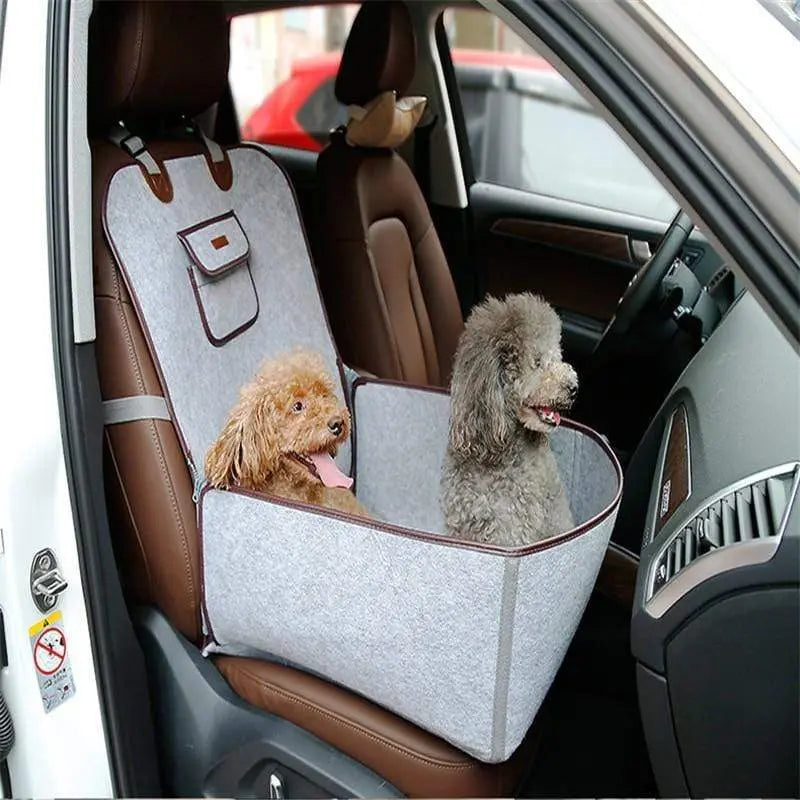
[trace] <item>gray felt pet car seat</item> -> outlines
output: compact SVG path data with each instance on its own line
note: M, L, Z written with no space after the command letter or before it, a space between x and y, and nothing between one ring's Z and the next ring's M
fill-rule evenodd
M439 473L447 439L449 400L447 393L376 381L356 381L351 400L357 451L343 446L337 459L344 472L355 462L356 492L376 517L373 522L244 491L204 489L201 465L240 389L264 358L299 344L321 352L332 374L343 377L338 392L345 398L344 377L326 323L293 194L284 174L260 147L245 145L227 150L232 172L231 188L223 190L213 180L205 157L198 155L172 159L162 164L172 187L172 202L161 202L136 164L119 169L110 181L103 210L105 230L141 320L166 393L169 410L197 484L202 551L206 653L265 656L300 667L355 690L486 762L505 761L521 741L550 686L589 597L613 526L621 488L619 465L601 438L581 426L565 425L551 437L577 527L536 545L511 551L445 537L438 500Z

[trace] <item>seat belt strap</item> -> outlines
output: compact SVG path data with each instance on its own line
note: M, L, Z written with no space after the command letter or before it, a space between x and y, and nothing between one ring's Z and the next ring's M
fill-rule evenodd
M156 419L171 421L171 419L166 401L163 396L143 395L138 395L103 401L104 425L109 426L134 421Z
M424 198L429 202L431 183L430 137L438 119L437 115L433 115L430 121L417 127L414 136L414 164L417 181Z

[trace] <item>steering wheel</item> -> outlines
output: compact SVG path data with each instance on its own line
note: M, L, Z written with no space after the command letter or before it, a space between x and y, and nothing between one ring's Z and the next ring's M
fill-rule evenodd
M653 255L638 271L631 280L619 301L616 311L606 328L592 355L593 364L604 362L657 291L664 277L681 251L694 227L688 215L680 209L666 231Z

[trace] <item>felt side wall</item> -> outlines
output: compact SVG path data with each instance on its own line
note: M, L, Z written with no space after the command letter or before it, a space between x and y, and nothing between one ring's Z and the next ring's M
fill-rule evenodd
M165 205L147 187L137 164L120 169L110 181L105 207L104 227L137 304L163 376L176 420L195 464L202 467L206 451L220 431L242 385L249 381L263 359L300 345L321 352L334 379L338 374L337 358L327 324L292 190L278 166L261 150L249 145L228 151L233 171L233 186L227 193L219 189L209 174L205 158L201 155L168 160L165 164L174 188L174 199ZM252 326L223 345L215 346L206 336L189 278L189 258L176 233L234 210L250 244L249 264L258 301L258 316ZM215 302L223 304L227 286L231 289L228 301L232 309L242 302L235 289L246 285L240 281L227 282L223 275L214 285ZM337 460L343 470L350 472L350 443L341 448ZM345 398L337 380L340 398Z
M442 463L447 444L450 396L441 392L377 382L360 382L355 386L354 399L357 456L356 463L356 488L359 499L376 517L407 527L440 534L445 528L439 500Z
M498 667L498 680L496 712L504 722L504 728L496 725L492 751L493 759L503 760L511 755L514 748L524 735L541 705L561 664L582 616L594 585L617 516L615 510L612 515L580 536L538 553L520 558L516 561L516 601L512 619L509 623L511 630L509 647L504 660Z
M285 659L355 690L481 759L490 759L500 619L503 612L505 558L471 549L438 544L396 534L351 521L235 493L209 490L202 497L201 532L203 539L206 610L218 648L238 653L240 645Z

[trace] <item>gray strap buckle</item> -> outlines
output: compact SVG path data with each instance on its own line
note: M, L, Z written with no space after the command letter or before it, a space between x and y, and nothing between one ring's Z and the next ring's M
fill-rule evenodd
M111 142L127 153L141 164L150 175L161 175L161 170L156 161L147 149L146 145L140 137L132 133L126 128L122 122L118 122L110 131L108 137Z

